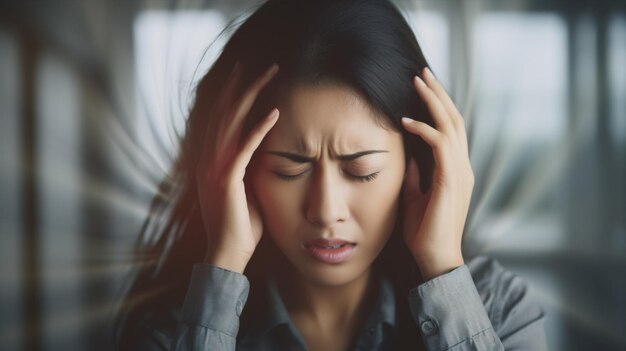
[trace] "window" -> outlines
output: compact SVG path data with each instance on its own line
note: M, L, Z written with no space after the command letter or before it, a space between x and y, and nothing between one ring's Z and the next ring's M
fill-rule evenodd
M166 170L175 155L178 144L177 136L182 135L188 111L193 101L193 90L198 81L207 71L221 50L227 38L221 36L214 42L220 32L225 27L226 22L222 12L211 10L178 10L174 11L160 10L145 10L138 15L134 23L135 65L137 80L137 134L139 144L157 160L160 170Z

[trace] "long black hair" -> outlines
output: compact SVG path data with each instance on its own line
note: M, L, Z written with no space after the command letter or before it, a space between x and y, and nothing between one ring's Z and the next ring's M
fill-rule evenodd
M144 316L163 316L182 303L187 289L193 265L204 260L207 240L199 206L195 174L205 133L221 116L213 116L209 113L235 62L240 61L245 68L242 86L247 86L272 63L278 63L280 71L259 95L244 123L243 136L273 107L283 92L297 84L317 84L329 82L349 87L381 115L377 121L383 128L392 128L402 132L407 162L414 157L420 168L420 188L426 192L431 186L434 161L431 149L423 140L404 131L399 119L405 115L435 125L412 85L412 78L428 65L413 32L400 11L388 0L270 0L261 4L234 32L213 65L196 86L196 97L188 118L178 154L168 177L160 184L159 193L152 201L149 215L144 222L135 249L138 257L145 257L148 263L135 274L121 306L116 323L116 343L122 347L132 336L132 327ZM402 238L401 227L403 212L400 207L394 232L374 263L393 283L397 296L397 312L408 339L402 341L401 345L420 344L418 331L411 318L407 299L409 290L421 281L418 268ZM264 234L245 272L251 283L251 293L242 318L244 328L247 311L256 307L255 294L271 269L274 246L268 236Z

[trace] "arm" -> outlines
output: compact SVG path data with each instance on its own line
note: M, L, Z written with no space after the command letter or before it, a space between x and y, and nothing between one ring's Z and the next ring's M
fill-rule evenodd
M203 263L195 263L193 270L188 291L182 307L182 315L169 350L235 350L236 338L239 328L239 318L247 300L249 289L249 282L245 275L209 264Z
M547 350L544 327L544 313L540 306L530 297L526 283L519 277L503 269L496 261L478 256L467 265L463 265L430 280L411 290L409 296L409 302L414 320L420 329L423 342L428 350Z
M443 87L428 68L423 68L421 78L417 74L413 79L414 87L430 113L435 126L421 120L401 119L407 131L418 136L432 147L435 165L430 189L421 189L420 170L415 158L410 160L403 187L404 221L404 239L421 271L425 283L411 290L409 299L412 314L422 333L424 342L429 350L490 350L519 349L542 350L546 348L543 328L543 312L530 299L524 282L494 263L481 258L473 264L465 265L461 251L463 233L474 183L474 177L470 160L464 119Z

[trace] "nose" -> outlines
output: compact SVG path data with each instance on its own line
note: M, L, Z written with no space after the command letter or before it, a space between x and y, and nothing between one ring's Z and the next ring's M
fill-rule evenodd
M331 227L338 222L343 222L347 220L349 215L348 203L342 181L339 176L334 174L328 169L323 169L314 169L306 202L306 217L310 222L322 227Z

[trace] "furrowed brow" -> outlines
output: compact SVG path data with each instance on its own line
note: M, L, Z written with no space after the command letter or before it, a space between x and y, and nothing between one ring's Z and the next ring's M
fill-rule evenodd
M283 157L298 163L305 163L314 161L315 159L314 157L293 153L281 151L275 151L267 151L266 153L281 157ZM363 156L371 154L380 153L385 153L389 151L385 150L366 150L351 154L337 155L336 158L342 161L351 161Z

